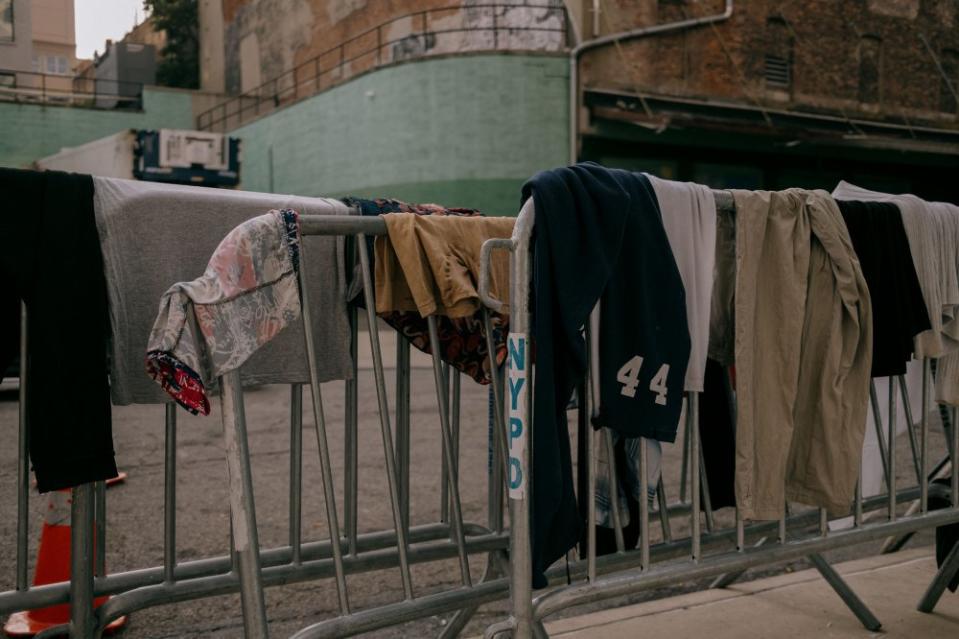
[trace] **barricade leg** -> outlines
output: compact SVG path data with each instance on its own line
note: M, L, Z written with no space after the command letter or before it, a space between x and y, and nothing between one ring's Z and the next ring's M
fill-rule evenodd
M808 559L861 622L866 629L875 632L881 628L881 623L828 562L818 553L810 554Z
M959 572L959 544L956 544L952 549L941 567L920 601L917 608L920 612L931 613L948 585Z
M224 436L229 475L231 518L233 537L233 547L240 584L245 636L249 638L267 638L268 634L259 557L259 550L251 472L242 393L238 372L233 371L220 378Z

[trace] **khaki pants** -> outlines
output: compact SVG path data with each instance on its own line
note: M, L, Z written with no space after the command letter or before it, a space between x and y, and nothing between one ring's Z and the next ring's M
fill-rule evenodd
M741 514L745 519L777 519L782 515L786 499L826 508L834 515L846 514L855 492L865 425L871 362L871 309L868 291L838 206L826 192L795 189L781 192L734 191L736 207L735 350L738 407L736 453L736 495Z

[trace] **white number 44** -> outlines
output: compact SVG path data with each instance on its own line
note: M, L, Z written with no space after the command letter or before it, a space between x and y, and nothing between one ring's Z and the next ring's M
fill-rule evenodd
M622 384L621 394L631 398L635 397L639 381L640 370L643 363L643 357L637 355L628 360L617 372L617 381ZM667 405L667 388L666 383L669 370L669 364L663 364L652 378L649 388L651 392L656 394L655 403L659 405Z

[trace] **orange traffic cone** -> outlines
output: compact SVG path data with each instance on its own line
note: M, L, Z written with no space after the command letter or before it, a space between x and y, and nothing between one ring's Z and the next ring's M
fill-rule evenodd
M72 492L69 489L51 492L42 530L35 574L33 582L35 586L66 581L70 580L71 552L71 514ZM14 613L9 618L4 626L4 631L8 637L31 637L47 629L70 622L70 604L60 604L51 607ZM114 632L125 624L127 617L121 617L110 624L106 630L107 634ZM104 596L95 599L94 606L99 607L109 598Z

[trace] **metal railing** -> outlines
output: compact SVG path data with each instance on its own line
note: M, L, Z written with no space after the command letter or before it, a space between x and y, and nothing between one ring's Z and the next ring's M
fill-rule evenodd
M143 83L104 79L58 75L0 69L0 101L17 103L79 107L79 108L141 110L143 105Z
M21 372L16 589L0 593L0 615L70 602L71 608L70 637L98 637L113 621L139 609L236 592L240 592L246 637L265 637L268 633L262 588L324 578L335 581L339 615L301 630L297 637L342 637L445 612L456 612L440 636L455 637L482 603L501 598L508 588L506 551L508 540L503 521L505 445L504 429L491 427L489 449L475 452L490 456L487 519L483 524L463 520L458 479L460 398L459 373L440 361L435 317L429 321L429 337L433 352L432 369L442 446L441 503L438 520L414 525L410 523L410 391L411 369L410 342L397 338L396 388L391 412L378 326L373 305L373 276L365 237L386 234L385 222L378 217L331 215L301 215L301 235L347 235L350 261L358 257L366 305L380 431L392 529L358 532L359 490L357 453L359 437L357 342L357 309L351 309L353 379L345 381L344 434L346 462L342 479L334 477L312 332L304 330L304 348L309 361L310 393L320 465L320 488L325 502L326 528L335 538L303 540L303 384L291 385L290 406L289 544L266 549L259 547L243 394L237 370L220 378L221 412L230 488L231 554L178 562L176 536L177 504L177 409L167 403L165 415L163 562L160 566L114 573L105 571L106 525L104 484L88 484L72 489L72 581L39 586L28 585L29 489L25 392L30 380L26 367ZM380 570L399 570L403 600L361 611L353 610L345 576ZM459 579L455 585L440 587L431 582L428 592L415 592L410 572L413 564L458 559ZM310 255L301 242L300 271L304 329L312 324L309 291L302 283ZM470 573L469 557L484 556L487 564L481 576ZM335 480L342 480L344 518L339 520L334 487ZM27 362L25 328L21 340L22 361ZM94 597L113 596L95 609ZM500 401L490 403L499 421ZM494 382L498 400L502 385ZM25 306L21 325L27 327Z
M528 488L509 492L512 617L487 628L486 638L509 635L516 639L548 637L542 620L568 608L696 579L715 577L712 587L727 587L749 568L807 558L868 630L879 630L880 621L820 553L884 538L886 550L898 550L914 532L959 521L959 429L955 407L949 420L942 420L947 456L930 468L928 461L931 361L924 358L919 440L915 436L907 388L901 375L889 379L887 438L873 387L874 422L883 460L885 495L863 498L861 472L855 495L851 527L832 529L824 508L790 513L788 503L779 521L746 524L736 511L735 521L721 528L710 503L708 484L699 443L698 410L699 393L687 392L683 480L691 489L690 501L668 504L661 480L656 488L661 534L656 544L652 542L654 527L650 525L650 504L647 498L647 446L642 441L638 472L640 480L639 548L625 548L615 489L618 479L609 428L586 434L587 496L587 527L586 556L546 572L553 588L533 593L531 582L530 495ZM510 243L488 241L483 252L483 270L488 268L489 252L502 247L512 251L511 329L507 365L510 379L530 376L531 361L523 352L531 337L529 300L532 283L531 240L534 222L532 198L520 212ZM526 383L526 389L504 406L512 425L508 443L510 465L518 468L518 476L529 477L534 461L531 454L532 390ZM618 552L597 558L595 491L598 447L606 446L612 521ZM598 396L598 317L595 310L585 330L589 354L585 398L579 405L581 423L588 423ZM904 401L916 485L898 488L896 464L897 402ZM917 605L919 612L931 612L954 575L959 574L959 545L954 547ZM930 481L948 470L948 489L936 483L935 491L951 498L951 508L929 511ZM678 540L672 535L672 518L689 519L689 535ZM732 215L735 207L728 192L716 192L717 205ZM479 293L485 296L488 280L482 278ZM904 514L899 512L903 503L911 504ZM771 535L776 535L779 541L766 543Z
M333 87L367 72L389 65L430 56L502 50L519 51L562 51L567 47L568 18L561 4L547 6L512 3L491 3L466 6L461 4L421 11L391 19L338 44L251 90L232 98L197 115L197 130L226 132Z
M456 637L480 605L511 596L512 619L488 628L488 637L511 630L516 637L545 636L542 619L569 607L703 577L716 577L713 587L727 586L752 567L807 558L868 629L878 629L880 622L821 555L828 550L886 538L886 549L897 550L913 532L959 521L959 466L950 463L959 449L955 411L943 424L948 453L939 463L929 464L930 361L923 362L922 405L917 438L910 413L906 415L915 485L898 487L896 468L897 400L909 406L908 390L900 377L891 379L888 423L875 412L874 422L885 462L886 493L866 498L858 488L850 529L833 531L823 510L788 512L779 521L747 524L740 518L725 522L712 508L698 434L698 394L689 393L683 465L683 487L678 501L669 501L663 480L654 487L659 506L651 512L647 500L641 499L639 548L624 548L615 505L612 510L618 548L615 554L596 557L595 505L588 499L586 555L546 572L554 588L534 593L531 587L529 493L509 493L509 528L505 521L507 468L515 462L527 476L531 466L528 428L512 434L506 427L507 416L531 424L531 399L520 392L515 405L507 401L502 371L493 376L487 483L487 522L466 522L459 503L458 384L438 358L436 320L429 322L433 378L442 452L440 517L432 522L410 525L410 344L397 339L396 380L392 411L374 306L369 302L366 309L385 476L392 526L361 534L357 524L359 489L357 455L359 432L357 364L357 310L351 309L353 377L345 383L344 432L345 463L342 477L334 476L320 384L309 383L325 507L327 538L302 539L303 385L290 387L289 542L265 550L259 547L243 396L236 371L221 378L221 413L229 474L232 553L182 562L177 561L176 409L166 406L163 563L159 566L114 573L105 572L105 492L101 484L75 487L72 505L72 581L42 586L28 585L29 485L25 396L30 371L23 369L21 384L15 589L0 593L0 614L70 602L72 638L98 636L111 621L131 612L153 606L240 592L247 637L268 636L262 588L324 578L335 582L338 614L298 631L297 638L348 636L441 613L455 612L440 636ZM531 278L530 244L534 215L531 199L518 215L512 240L491 240L484 246L479 289L486 308L501 306L488 295L490 253L504 248L511 252L511 341L522 337L526 345L513 344L507 367L518 367L516 354L528 351L531 325L528 306ZM387 232L379 217L303 215L301 235L345 235L359 269L366 300L372 300L373 279L365 237ZM402 599L363 610L354 610L345 576L379 570L398 571L402 584ZM456 560L457 583L417 593L411 578L412 564ZM959 565L959 549L954 549L920 601L919 610L931 611ZM588 493L593 493L599 446L611 447L608 430L586 437ZM316 355L309 330L303 336L312 380L317 380ZM929 495L951 495L951 508L929 511ZM301 282L303 327L311 326L308 290ZM471 573L469 557L485 557L485 569L478 578ZM343 517L340 521L333 484L342 480ZM587 418L593 401L585 391L579 410ZM616 486L615 454L607 457L612 487ZM114 595L95 610L94 596ZM22 361L27 363L25 329L21 340ZM487 339L491 356L494 351L487 313ZM929 479L947 475L947 489ZM301 255L301 279L310 254ZM595 391L595 374L585 386ZM688 535L679 529L688 520Z

